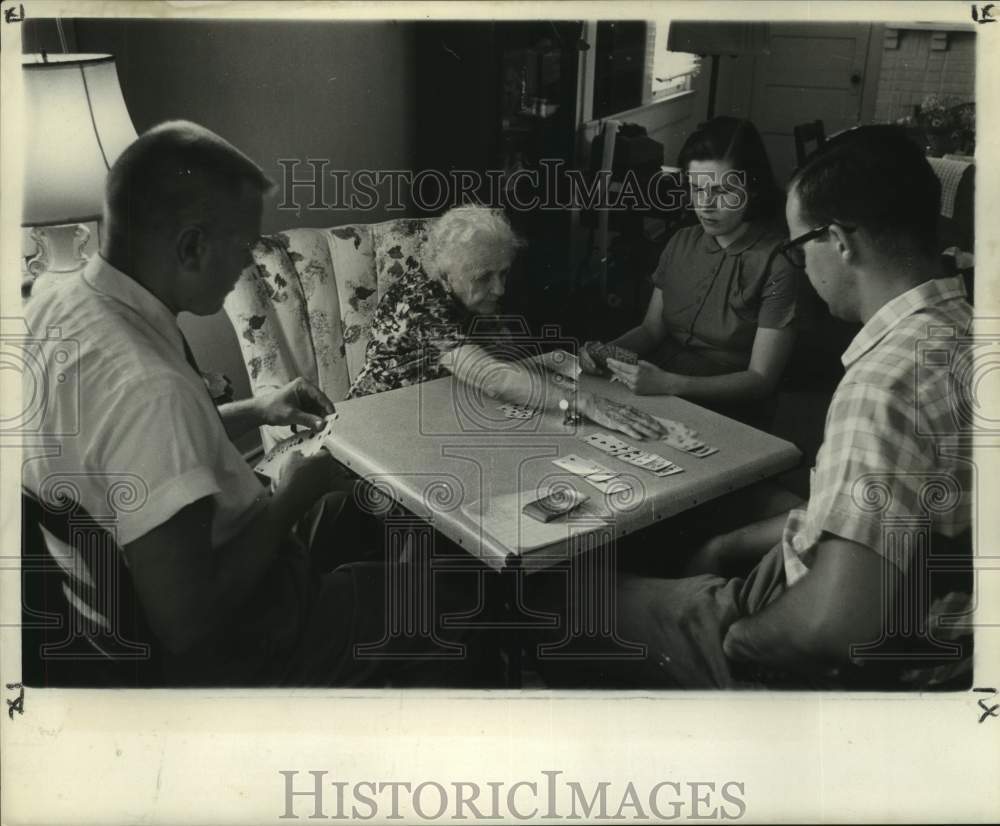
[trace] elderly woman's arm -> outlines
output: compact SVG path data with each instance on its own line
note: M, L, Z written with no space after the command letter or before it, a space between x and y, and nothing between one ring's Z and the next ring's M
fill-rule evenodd
M546 370L529 366L522 362L509 362L498 359L477 345L463 343L442 356L441 365L463 382L481 388L489 397L520 405L537 406L541 398L547 410L558 410L560 401L566 399L580 414L594 422L637 439L656 438L663 434L663 428L657 420L642 411L584 391L569 392L564 386L555 383Z

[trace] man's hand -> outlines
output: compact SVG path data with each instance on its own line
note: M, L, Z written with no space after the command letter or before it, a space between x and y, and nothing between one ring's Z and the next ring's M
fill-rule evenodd
M618 380L637 395L676 395L680 393L685 377L664 371L647 361L641 360L635 365L630 365L624 362L609 358L607 363L612 375L612 380Z
M600 344L602 342L596 341L587 341L579 348L578 353L579 364L583 372L592 375L604 375L606 372L599 367L588 352L588 346Z
M580 393L578 397L578 412L595 423L613 430L618 430L635 439L658 438L664 434L664 428L656 419L642 411L630 406L620 404L604 397L596 396L590 393Z
M341 468L325 449L308 458L296 451L291 454L281 467L277 485L278 490L285 491L296 501L305 503L306 509L321 496L337 488L344 478Z
M260 412L261 424L303 426L316 431L324 426L324 417L336 412L334 404L325 394L306 379L299 377L280 388L257 396L255 400Z

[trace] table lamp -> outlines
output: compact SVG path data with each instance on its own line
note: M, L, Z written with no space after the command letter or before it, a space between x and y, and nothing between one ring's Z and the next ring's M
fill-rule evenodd
M26 130L23 226L31 228L31 236L37 246L37 254L26 264L30 281L44 273L66 273L76 271L87 263L82 251L91 233L82 223L101 220L106 172L121 153L137 136L122 96L114 56L101 54L24 55L23 60Z
M721 55L764 55L770 51L770 24L761 22L743 22L739 23L696 21L672 21L668 33L667 49L671 51L692 53L711 57L707 119L712 119L715 115L717 91L719 79L719 59Z

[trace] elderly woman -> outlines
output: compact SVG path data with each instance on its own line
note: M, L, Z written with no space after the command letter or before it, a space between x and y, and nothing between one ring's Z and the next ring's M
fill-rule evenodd
M519 364L503 362L505 370L482 369L499 360L489 352L490 347L469 341L470 328L477 317L496 314L505 291L506 278L521 243L502 212L484 207L468 206L451 209L433 224L424 247L424 269L404 275L382 296L373 318L365 365L349 391L348 399L415 384L454 373L461 380L481 385L486 395L512 403L527 404L536 402L538 374ZM639 439L661 435L662 429L657 421L641 411L580 390L569 402L576 412L597 423ZM541 396L555 407L565 393L554 384Z

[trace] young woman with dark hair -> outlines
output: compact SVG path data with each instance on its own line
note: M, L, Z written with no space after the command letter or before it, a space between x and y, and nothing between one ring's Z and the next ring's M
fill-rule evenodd
M688 181L690 201L699 224L678 231L668 243L651 278L655 287L643 321L610 343L638 353L638 365L608 359L608 370L637 394L677 394L759 425L791 354L795 339L794 324L802 272L777 251L787 235L783 219L784 198L775 181L763 142L752 122L721 116L701 125L687 139L677 159ZM582 369L596 374L600 369L583 347L581 351Z

